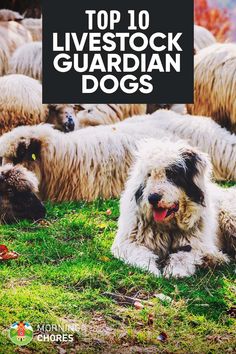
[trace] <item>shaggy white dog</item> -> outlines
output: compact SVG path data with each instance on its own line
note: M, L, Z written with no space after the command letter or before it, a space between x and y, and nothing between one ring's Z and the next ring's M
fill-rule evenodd
M217 236L220 229L219 224L219 205L217 199L220 194L217 187L210 180L211 164L206 154L200 152L181 141L174 143L169 140L148 139L142 146L137 155L137 159L132 169L121 199L119 225L118 232L112 247L112 252L115 257L122 259L127 263L145 269L158 276L162 274L166 277L181 277L193 275L196 270L196 266L200 266L208 262L212 264L221 264L229 260L219 249L219 241Z

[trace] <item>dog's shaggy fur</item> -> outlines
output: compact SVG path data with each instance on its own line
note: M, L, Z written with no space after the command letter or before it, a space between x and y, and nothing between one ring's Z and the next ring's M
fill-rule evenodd
M211 117L221 125L231 131L236 132L236 49L236 44L227 43L223 44L218 43L202 50L195 56L194 75L194 91L195 99L194 104L188 104L187 109L189 113Z
M220 264L229 260L218 248L218 238L220 234L219 215L220 202L217 198L218 190L210 181L210 163L207 155L182 142L174 143L169 140L160 140L148 139L141 147L137 155L137 160L132 168L121 200L118 232L112 247L112 252L115 257L123 259L127 263L148 270L158 276L162 273L166 277L181 277L193 275L197 267L206 263L215 264ZM234 233L236 230L236 213L228 216L234 220ZM228 225L222 224L223 229Z
M152 115L131 118L114 125L91 127L66 134L58 131L47 125L43 125L28 127L19 127L10 132L3 135L0 139L0 155L3 159L3 163L11 162L15 164L19 163L35 173L39 179L41 196L43 200L49 199L54 201L75 200L93 200L99 197L104 198L119 197L127 177L127 173L133 158L133 153L136 149L137 142L144 137L150 137L161 138L168 135L174 142L180 138L187 139L191 137L190 143L209 153L214 165L215 173L222 178L236 179L235 163L236 159L236 138L212 121L204 118L192 118L176 114L169 111L159 111Z
M94 105L90 104L81 105L84 109L80 111L77 115L77 120L76 124L75 129L78 129L90 126L104 125L111 124L118 122L130 117L137 115L142 115L146 113L147 108L147 104L98 104Z
M22 74L33 78L37 80L42 81L42 42L30 42L32 43L27 43L17 48L10 60L10 67L9 72L12 74Z
M39 82L29 77L22 75L7 75L0 78L0 135L20 125L29 125L38 124L45 121L47 113L47 107L42 104L42 87Z
M17 22L13 21L6 22L2 21L0 21L0 41L2 41L2 39L6 42L8 49L11 55L19 46L32 41L32 37L31 34L24 26Z
M195 25L194 28L194 46L195 54L197 53L202 49L216 43L216 40L213 34L205 28L201 26Z

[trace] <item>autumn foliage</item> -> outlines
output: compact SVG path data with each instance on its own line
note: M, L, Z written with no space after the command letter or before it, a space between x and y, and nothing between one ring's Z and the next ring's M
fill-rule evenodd
M194 2L195 20L195 24L202 26L206 28L212 32L218 41L225 41L228 37L229 32L231 28L231 24L229 15L227 9L222 9L215 7L213 7L208 4L208 0L195 0Z

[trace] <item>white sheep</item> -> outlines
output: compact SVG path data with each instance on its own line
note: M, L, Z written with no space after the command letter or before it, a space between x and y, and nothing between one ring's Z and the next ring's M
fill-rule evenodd
M0 21L21 21L23 18L24 17L17 12L9 9L1 9L0 12Z
M194 25L194 48L196 53L197 53L202 49L216 43L216 40L214 36L210 31L203 27L202 26Z
M219 179L229 179L236 180L236 136L232 135L212 121L203 117L192 117L180 115L170 111L161 110L151 115L134 117L113 125L90 127L66 134L56 130L47 124L35 126L19 127L3 135L0 139L0 155L3 159L3 164L8 163L21 164L35 173L39 181L39 187L42 199L55 201L76 200L93 200L99 197L104 198L118 197L122 191L126 180L128 171L133 159L133 153L136 149L138 141L143 138L150 137L158 138L169 137L174 141L181 139L189 140L189 144L196 147L210 155L215 176Z
M194 104L188 104L187 107L188 113L195 115L200 115L212 117L216 122L234 132L236 132L236 44L230 43L226 43L222 44L218 43L201 50L194 58L195 63L194 66Z
M22 74L31 77L40 81L42 81L42 42L31 42L23 45L16 49L16 50L13 54L12 58L10 60L10 67L9 72L13 74Z
M6 43L8 47L10 54L12 54L15 50L15 49L24 44L33 40L30 32L22 25L19 23L14 21L10 21L6 22L7 21L1 21L0 24L0 41L4 40Z
M23 75L7 75L0 78L0 135L20 125L31 125L40 123L45 121L48 109L42 103L42 85L36 80Z
M21 23L29 30L32 36L34 42L35 41L42 41L42 18L24 18Z

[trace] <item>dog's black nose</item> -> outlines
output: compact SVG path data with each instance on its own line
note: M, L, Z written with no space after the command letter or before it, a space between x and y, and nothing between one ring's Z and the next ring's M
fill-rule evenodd
M161 194L153 193L155 194L151 194L148 196L148 200L150 204L154 206L155 205L161 200L163 196Z

